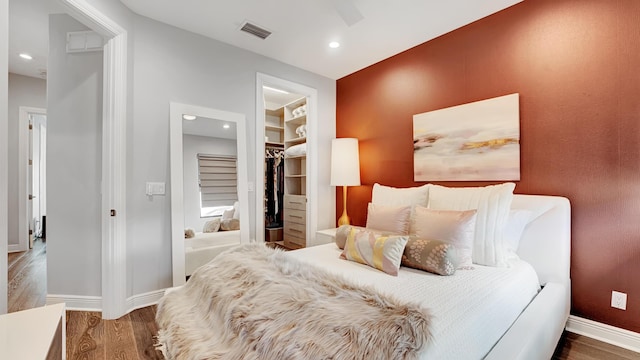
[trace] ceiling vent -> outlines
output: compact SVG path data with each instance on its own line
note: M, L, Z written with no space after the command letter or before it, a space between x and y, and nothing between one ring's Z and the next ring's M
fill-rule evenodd
M271 32L247 21L245 21L245 22L240 29L240 30L258 37L262 39L266 39L270 34L271 36Z
M97 51L102 51L104 46L104 40L101 35L94 31L78 31L74 32L67 32L67 38L66 49L67 53L75 53Z

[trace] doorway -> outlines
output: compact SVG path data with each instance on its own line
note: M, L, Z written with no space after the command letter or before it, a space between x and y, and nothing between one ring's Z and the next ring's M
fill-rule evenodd
M304 233L307 240L314 241L317 228L318 203L317 194L318 181L317 177L318 147L318 124L317 111L318 97L317 90L300 84L264 74L258 72L256 87L256 182L255 190L256 204L255 241L260 242L265 242L265 199L266 183L262 180L266 170L265 162L259 159L264 159L268 144L274 131L280 131L275 124L267 123L266 114L268 108L265 99L265 87L290 93L304 100L305 134L301 136L296 134L299 124L288 128L283 124L283 144L298 145L298 139L304 139L305 147L305 156L292 156L292 161L297 164L290 167L296 171L291 172L285 170L284 180L285 184L285 192L292 189L290 193L303 198L305 210L304 212L305 224L301 224L297 230ZM293 125L297 116L292 112L301 106L294 101L290 110L283 108L283 112L291 112L292 117L287 119L294 120ZM290 130L290 136L285 135ZM273 230L267 236L273 235Z
M19 153L18 157L19 165L18 173L19 181L19 229L18 233L19 239L17 251L25 251L33 247L34 237L38 235L46 235L46 171L46 109L21 106L19 110Z

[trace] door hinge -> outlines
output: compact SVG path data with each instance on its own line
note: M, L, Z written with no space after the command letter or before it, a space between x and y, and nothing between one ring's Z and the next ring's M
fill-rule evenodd
M115 217L116 215L116 211L115 209L111 209L110 211L110 215L111 217Z
M31 194L28 195L28 200L32 200L36 197Z
M30 122L29 126L29 130L32 130L33 128L33 126Z

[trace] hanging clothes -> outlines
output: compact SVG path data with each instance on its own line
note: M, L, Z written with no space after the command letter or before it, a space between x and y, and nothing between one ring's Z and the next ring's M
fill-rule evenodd
M283 215L282 208L284 193L284 154L282 150L276 149L267 149L265 159L265 224L266 228L279 227L283 226Z

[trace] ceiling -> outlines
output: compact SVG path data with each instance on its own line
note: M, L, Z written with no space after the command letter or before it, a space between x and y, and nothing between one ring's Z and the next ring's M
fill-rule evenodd
M48 16L52 13L63 13L62 8L56 1L46 0L9 0L9 72L32 77L46 78L48 51ZM19 54L24 52L30 55L34 58L29 61L24 60L19 57Z
M449 0L445 1L427 0L250 0L218 1L188 0L120 0L131 10L141 15L236 46L333 79L338 79L436 37L515 4L523 0ZM9 0L9 7L9 71L28 76L43 77L42 73L46 68L48 49L48 14L62 12L56 0ZM264 40L238 30L246 20L273 33ZM20 52L27 52L34 56L33 60L27 62L17 57ZM328 46L330 41L341 42L341 47L333 49Z
M333 79L338 79L429 40L522 1L518 0L353 0L237 0L232 1L174 0L121 0L125 5L138 14L236 46ZM238 30L245 20L273 32L265 41ZM340 48L332 49L328 45L333 40L341 43Z
M236 123L215 119L203 117L198 117L193 120L183 120L183 134L188 135L192 135L236 140ZM227 129L223 127L225 124L229 126Z

